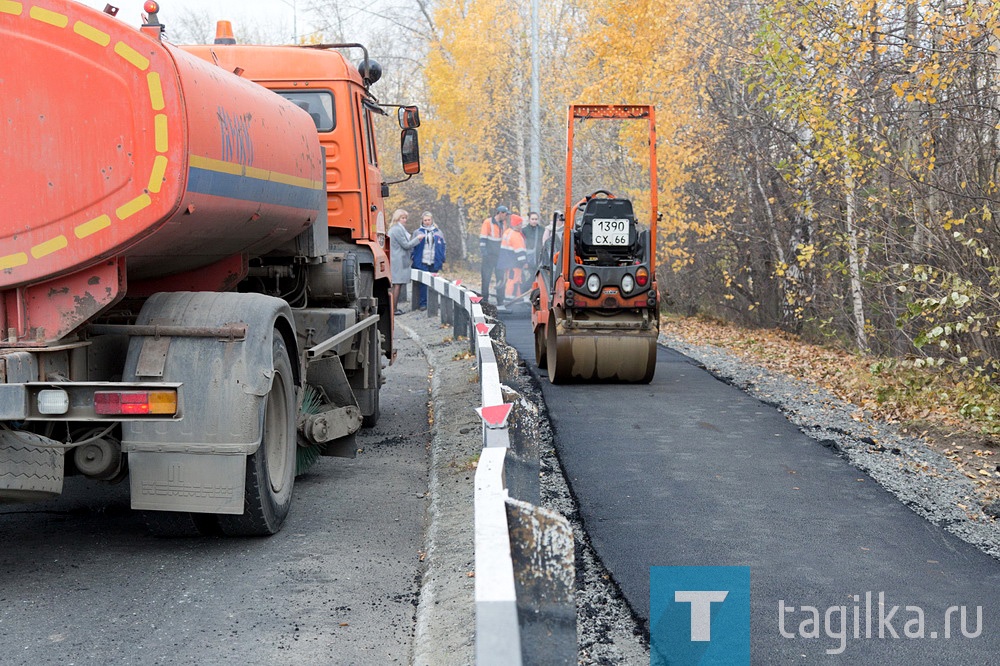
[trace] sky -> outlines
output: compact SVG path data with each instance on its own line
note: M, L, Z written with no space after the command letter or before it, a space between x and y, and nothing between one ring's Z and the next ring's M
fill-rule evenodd
M293 32L293 16L297 17L295 28L300 36L309 33L314 29L308 19L305 0L158 0L160 5L159 17L161 22L167 26L169 31L171 13L191 10L208 13L214 26L215 21L224 19L232 21L234 25L244 20L252 24L285 28L290 42ZM118 19L137 27L141 24L144 0L111 0L109 3L119 8ZM110 0L83 0L82 4L101 10Z

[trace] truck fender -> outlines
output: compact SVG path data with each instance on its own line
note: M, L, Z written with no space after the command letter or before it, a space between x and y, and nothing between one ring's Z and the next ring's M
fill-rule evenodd
M156 293L145 302L136 323L140 325L166 325L196 328L214 328L243 323L247 329L245 339L221 339L217 337L134 337L130 340L123 380L180 382L179 402L180 420L167 422L138 421L123 423L122 451L128 453L133 508L144 509L225 513L242 513L246 460L261 444L264 406L273 375L272 347L275 333L282 336L291 355L295 385L301 387L301 370L290 307L284 300L259 294L200 292Z

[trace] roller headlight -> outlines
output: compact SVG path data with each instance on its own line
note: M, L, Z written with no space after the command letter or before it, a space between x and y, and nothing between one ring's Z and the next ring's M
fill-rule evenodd
M621 282L621 286L622 292L626 294L632 292L635 286L635 281L633 277L629 274L625 274L622 278Z
M600 291L601 285L599 277L595 274L591 274L587 280L587 288L592 294L596 294Z

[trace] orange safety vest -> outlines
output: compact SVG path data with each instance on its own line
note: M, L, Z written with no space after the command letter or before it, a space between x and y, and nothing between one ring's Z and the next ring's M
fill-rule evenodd
M500 258L497 265L502 269L518 267L527 262L527 253L524 235L519 228L512 227L504 231L500 247Z
M524 236L520 229L511 227L505 231L501 243L500 258L497 265L506 270L505 297L510 298L516 298L521 296L523 275L522 266L527 262L527 250Z
M483 222L481 227L480 242L481 255L484 257L488 255L496 257L499 253L503 231L503 226L495 221L494 217L488 217Z

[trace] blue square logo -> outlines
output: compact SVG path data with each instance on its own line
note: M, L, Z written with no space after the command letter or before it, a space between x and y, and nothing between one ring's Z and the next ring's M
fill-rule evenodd
M750 568L745 566L655 566L650 568L650 666L673 666L716 665L737 666L750 664Z

